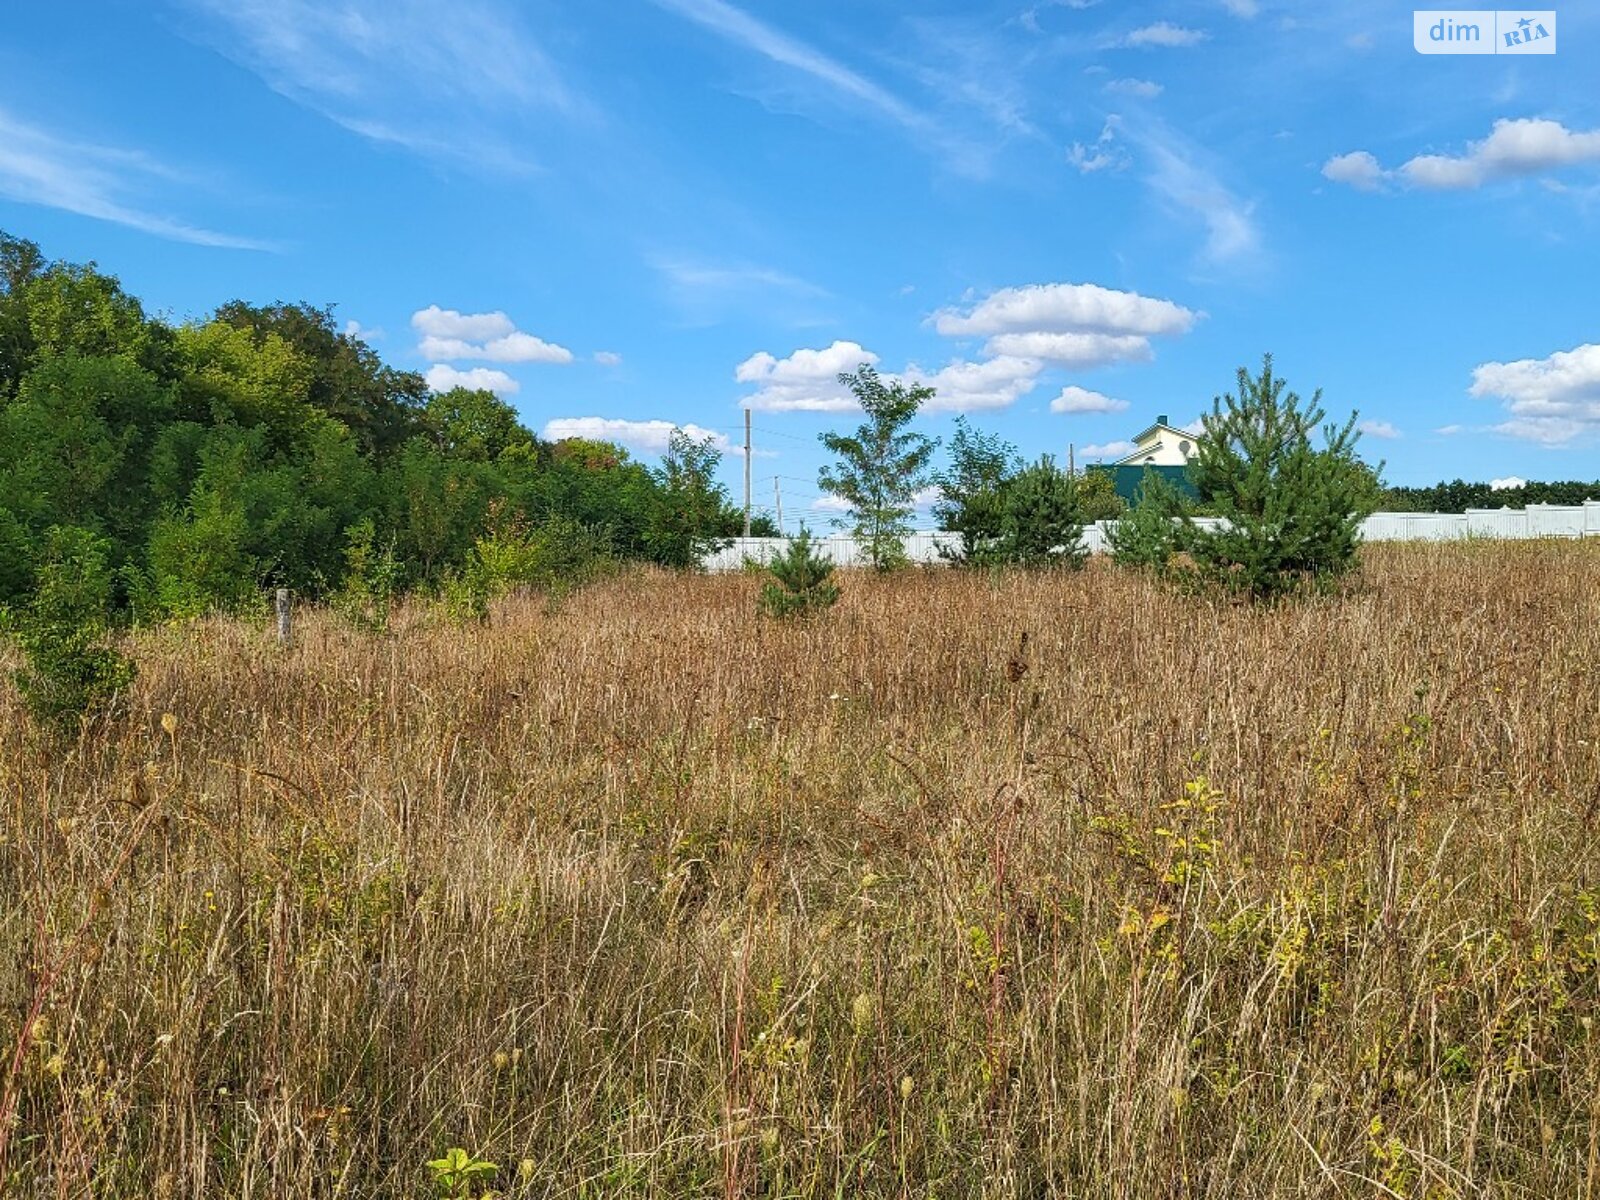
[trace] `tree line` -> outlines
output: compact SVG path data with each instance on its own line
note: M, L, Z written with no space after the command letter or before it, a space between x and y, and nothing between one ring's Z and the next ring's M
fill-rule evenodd
M716 539L738 532L743 519L714 477L719 457L712 445L677 435L659 467L636 462L618 445L580 440L545 442L523 426L512 408L490 392L460 388L432 393L418 373L388 368L362 340L338 330L331 310L306 304L227 302L205 319L176 325L154 317L115 278L90 265L47 261L36 244L0 233L0 607L32 596L53 560L69 554L101 565L105 577L96 588L110 610L153 620L249 606L269 587L285 586L311 598L335 595L348 586L463 587L499 569L537 574L551 553L692 567Z
M1515 487L1497 487L1487 482L1470 482L1458 479L1425 487L1389 487L1383 492L1382 511L1463 513L1470 509L1523 508L1530 504L1574 505L1590 500L1600 500L1600 480L1588 482L1574 481L1529 482Z

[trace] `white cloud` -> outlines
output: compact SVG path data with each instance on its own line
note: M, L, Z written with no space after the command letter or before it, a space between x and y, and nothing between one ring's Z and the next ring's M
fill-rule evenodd
M751 356L736 367L735 377L738 382L757 385L757 391L744 402L751 408L767 411L847 412L858 408L855 399L837 378L840 373L854 371L862 364L877 364L878 356L855 342L839 340L822 349L798 349L782 360L764 351Z
M502 338L493 339L484 345L482 356L490 361L505 362L533 362L563 364L569 363L574 359L571 351L559 345L547 342L533 335L519 331Z
M989 338L985 348L988 353L1042 359L1054 364L1083 368L1122 362L1151 360L1154 353L1148 338L1143 336L1093 333L1026 332L1002 334Z
M565 364L573 361L573 354L566 348L519 331L502 338L496 338L480 344L455 339L426 336L419 344L419 352L425 357L442 361L476 360L511 363L534 363Z
M1120 440L1102 444L1090 444L1083 446L1079 452L1083 460L1116 460L1131 454L1137 447L1132 441Z
M1143 361L1153 357L1151 336L1174 336L1189 331L1198 314L1172 302L1088 284L1059 283L999 289L966 310L947 308L933 314L935 329L944 336L988 335L984 350L995 362L1032 363L1034 376L1047 365L1063 365L1081 369L1120 362Z
M444 392L456 387L491 391L503 397L516 394L520 389L520 383L502 371L479 367L463 370L444 364L435 364L426 371L425 380L429 388L436 392Z
M1089 174L1108 169L1122 169L1130 164L1129 158L1116 142L1116 131L1120 122L1116 116L1107 119L1097 140L1091 145L1074 142L1068 152L1068 160L1080 173Z
M1489 485L1491 490L1495 491L1517 489L1527 486L1527 480L1514 476L1504 477L1491 480Z
M623 357L617 352L601 350L594 353L592 357L596 364L607 367L615 367L620 365Z
M1359 190L1374 191L1381 188L1387 175L1378 160L1368 151L1355 151L1330 158L1323 166L1321 173L1331 181L1346 184Z
M1002 355L979 362L955 360L931 374L913 364L907 367L903 377L908 383L934 387L936 394L925 406L930 411L967 412L1006 408L1035 388L1044 365L1039 360Z
M1402 436L1401 431L1391 422L1380 420L1361 420L1357 426L1357 430L1363 435L1380 439L1396 439Z
M1244 19L1252 19L1259 14L1260 8L1258 0L1222 0L1223 5L1234 15Z
M437 305L431 305L415 312L411 319L412 326L419 334L442 339L452 339L469 342L479 342L508 335L516 331L515 323L503 312L497 311L488 313L464 314L456 310L441 308Z
M1547 119L1522 118L1496 120L1488 137L1470 144L1460 155L1430 154L1415 156L1396 169L1387 171L1370 152L1356 151L1330 159L1322 171L1328 178L1367 190L1375 190L1384 180L1397 179L1413 187L1434 190L1455 190L1475 188L1494 181L1544 174L1580 164L1600 164L1600 129L1584 132L1569 130L1560 122Z
M386 336L383 329L366 327L360 322L354 319L348 319L342 332L344 336L368 342L382 339Z
M1436 428L1434 432L1439 435L1448 436L1454 436L1462 433L1466 430L1462 424L1448 424L1443 426Z
M841 513L849 510L850 502L841 497L829 494L820 496L813 500L809 507L813 510L817 511Z
M1197 314L1173 302L1091 284L1055 283L1006 288L993 292L965 313L952 309L941 310L934 316L936 330L945 336L984 335L1031 332L1100 333L1115 335L1173 335L1188 332Z
M854 372L861 364L876 365L878 356L854 342L838 341L823 349L800 349L782 360L767 352L758 352L736 367L736 380L758 387L743 403L760 411L854 412L860 407L851 392L837 380L841 372ZM1001 355L981 361L954 360L934 370L910 364L900 373L883 372L884 381L934 387L936 395L927 405L928 411L965 412L1006 408L1035 387L1045 364L1037 360Z
M1543 358L1481 364L1474 370L1471 395L1500 398L1511 418L1495 427L1497 432L1550 445L1559 445L1600 430L1600 344L1587 344Z
M885 382L898 381L935 388L930 411L968 412L1006 408L1034 390L1048 367L1062 365L1083 368L1152 358L1151 335L1177 335L1191 328L1198 314L1172 302L1088 284L1061 283L1000 289L964 308L943 308L930 318L937 332L947 337L984 336L983 358L958 358L934 369L911 363L899 375L884 371ZM801 349L782 359L763 350L738 365L734 377L756 389L746 402L753 408L771 411L850 412L858 403L836 377L865 363L876 365L879 357L855 342L837 341L822 349ZM1093 395L1070 387L1061 397Z
M541 436L547 441L558 441L571 438L613 442L642 453L659 454L668 449L673 431L679 429L697 442L709 437L717 450L742 454L742 447L735 447L725 434L690 423L681 425L664 420L632 420L592 416L553 419L546 423Z
M1055 413L1111 413L1125 411L1130 407L1127 401L1110 397L1103 394L1074 385L1069 385L1050 403L1050 410Z
M1161 95L1164 90L1163 85L1157 82L1134 78L1121 78L1109 82L1104 86L1107 92L1147 99L1152 99Z
M0 195L22 203L57 209L131 228L162 238L210 247L258 250L275 249L271 244L206 229L151 211L149 203L133 198L153 185L183 182L178 173L140 152L75 142L14 118L0 109Z
M1122 45L1135 48L1164 47L1182 47L1193 46L1207 39L1209 35L1203 31L1178 26L1166 21L1161 21L1132 31L1122 39Z
M574 359L571 350L518 330L503 311L468 314L431 305L414 313L411 324L422 336L417 349L421 355L437 362L470 360L506 363L568 364Z

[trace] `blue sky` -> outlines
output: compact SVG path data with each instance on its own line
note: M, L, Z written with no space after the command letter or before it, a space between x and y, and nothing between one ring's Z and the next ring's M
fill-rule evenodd
M966 1L623 0L581 5L519 0L88 0L13 6L0 47L0 226L70 260L94 259L172 319L197 318L232 297L330 302L394 365L496 386L538 432L611 435L650 458L672 422L741 439L743 405L755 408L757 503L781 476L787 516L816 503L817 431L854 423L832 375L863 360L939 388L926 431L944 435L957 411L1034 453L1106 454L1161 413L1187 423L1266 349L1298 391L1322 387L1331 414L1359 410L1370 431L1362 446L1400 484L1456 477L1596 478L1600 459L1600 8L1561 8L1555 56L1419 56L1412 48L1412 9L1374 0Z

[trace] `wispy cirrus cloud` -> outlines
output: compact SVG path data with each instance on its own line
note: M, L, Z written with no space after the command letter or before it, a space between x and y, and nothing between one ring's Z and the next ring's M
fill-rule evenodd
M186 181L182 173L139 151L90 144L65 137L0 110L0 195L19 202L52 208L132 228L161 238L211 247L256 250L276 249L271 243L212 230L152 210L154 193Z
M512 7L491 0L193 0L179 0L196 17L195 33L258 75L273 89L370 141L398 145L427 156L504 169L528 169L531 165L521 147L534 117L585 115L588 104L572 90Z
M1263 248L1253 203L1238 196L1223 180L1210 152L1157 121L1128 122L1119 127L1142 152L1146 183L1160 205L1200 223L1207 232L1201 258L1212 264L1242 263L1257 258Z
M667 297L690 325L712 325L733 314L747 314L755 308L778 320L798 325L818 325L818 306L830 296L827 290L819 285L777 268L743 261L725 261L688 256L656 254L648 260L664 284Z
M1104 87L1106 92L1142 99L1153 99L1160 96L1164 90L1163 85L1153 81L1136 78L1120 78L1109 81Z
M726 40L820 82L835 93L854 100L897 123L913 129L925 129L929 118L878 84L800 40L779 31L724 0L654 0L659 5L705 28Z
M778 29L725 0L653 0L660 7L702 27L741 51L776 64L818 86L823 96L898 126L935 154L949 169L964 175L983 176L988 170L990 148L980 141L962 136L927 110L908 101L889 88L799 38ZM974 79L966 97L971 103L988 110L990 116L1020 128L1028 128L1010 99L990 87L980 87Z

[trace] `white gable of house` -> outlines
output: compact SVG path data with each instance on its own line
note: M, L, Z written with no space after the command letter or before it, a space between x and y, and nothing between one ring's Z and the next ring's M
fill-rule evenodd
M1195 435L1187 431L1175 428L1159 422L1137 438L1135 451L1117 461L1114 465L1123 466L1186 466L1194 455Z

